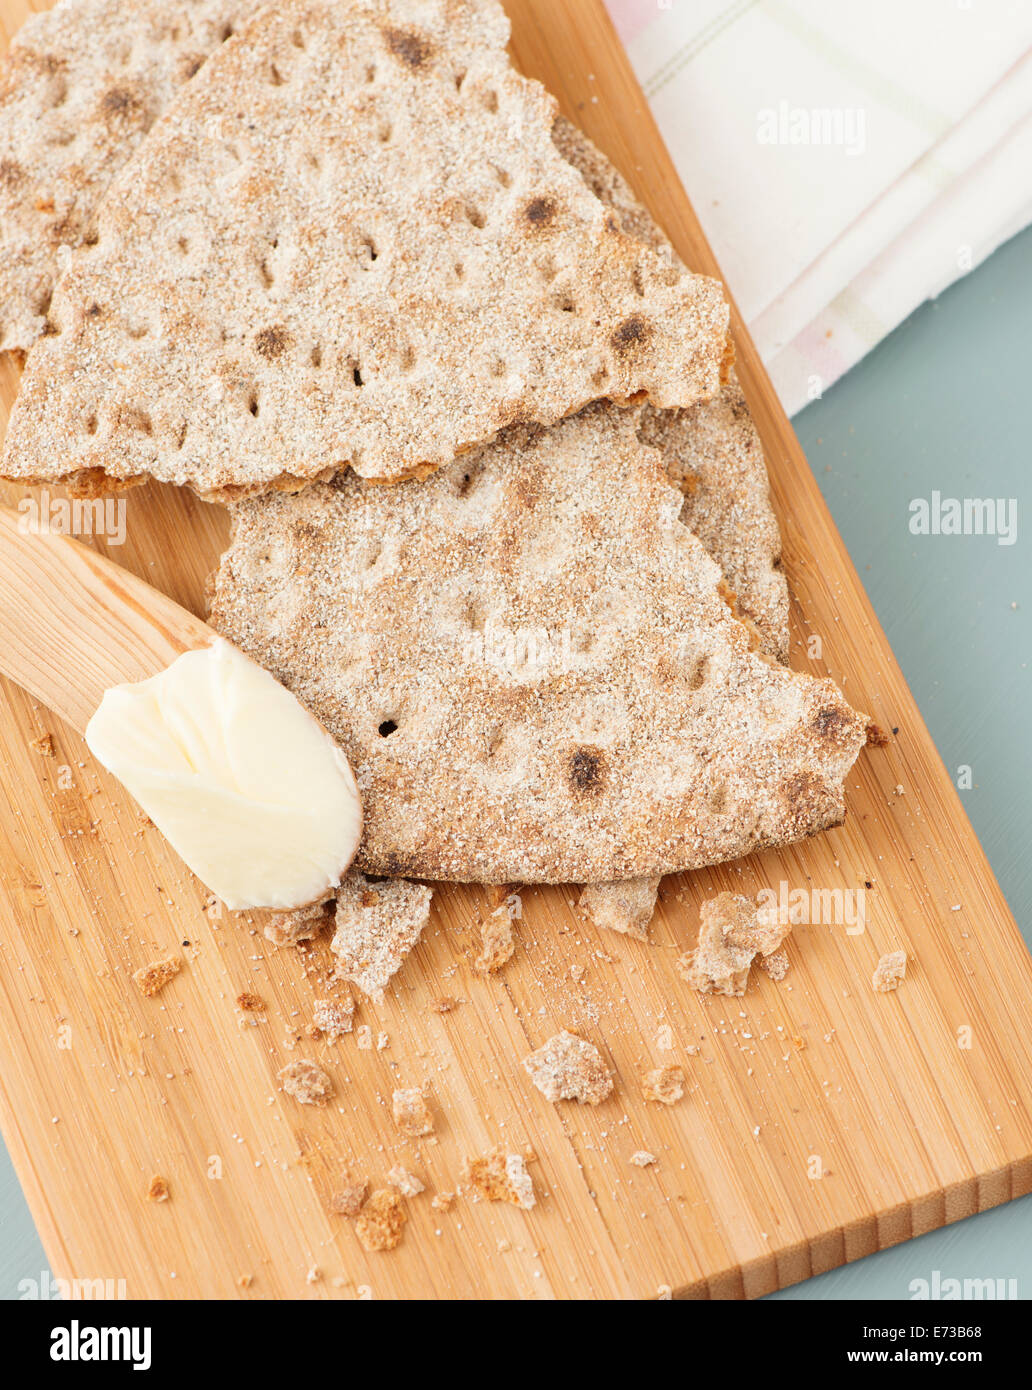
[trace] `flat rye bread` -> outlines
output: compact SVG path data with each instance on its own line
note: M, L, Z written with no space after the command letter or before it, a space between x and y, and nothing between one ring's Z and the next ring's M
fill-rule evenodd
M259 8L256 0L63 0L53 10L31 17L17 34L6 57L0 59L0 350L28 350L44 331L55 281L72 250L93 236L97 207L104 193L176 93L242 21Z
M102 492L153 476L225 500L328 478L346 465L379 482L425 475L513 423L553 423L596 398L648 398L659 407L685 407L718 392L729 368L728 309L720 283L693 273L626 232L552 142L557 103L540 85L517 74L507 58L508 19L493 0L283 0L267 7L211 58L158 122L100 206L97 244L80 251L56 288L48 315L51 328L30 356L8 435L1 472L19 481L63 481L79 494Z
M669 477L685 494L681 517L721 567L739 613L754 624L759 645L778 660L786 661L789 648L789 595L781 564L781 536L771 502L763 448L733 371L718 396L682 410L647 409L642 415L641 438L663 452ZM650 214L641 204L620 173L578 128L560 116L553 127L553 140L569 163L578 170L595 196L615 211L625 232L677 265L676 253Z
M790 671L760 652L721 594L721 571L679 517L683 497L668 481L659 453L640 442L635 411L600 403L550 429L520 426L424 480L377 488L350 474L303 492L244 501L233 508L233 538L212 587L211 623L290 688L339 740L352 763L363 799L366 832L355 865L368 873L475 882L611 882L691 869L801 838L842 821L844 779L866 738L866 718L850 709L833 683Z

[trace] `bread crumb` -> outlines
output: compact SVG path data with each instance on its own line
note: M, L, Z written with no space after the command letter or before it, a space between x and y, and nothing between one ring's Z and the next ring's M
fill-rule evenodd
M242 1274L237 1277L236 1283L238 1288L245 1289L250 1287L253 1282L253 1276L246 1274Z
M377 1002L383 1001L386 987L418 940L429 918L432 895L430 888L400 879L387 880L374 884L358 872L350 873L336 893L335 932L330 946L337 959L337 975L353 983Z
M669 1106L680 1100L685 1095L685 1073L680 1066L668 1065L648 1071L644 1076L642 1084L643 1095L646 1100L658 1102Z
M364 1248L370 1252L388 1251L397 1247L401 1240L404 1226L407 1217L397 1192L389 1188L374 1191L356 1219L356 1232Z
M613 1077L596 1046L563 1029L541 1047L524 1058L523 1065L535 1085L550 1102L572 1099L595 1106L611 1094L614 1084Z
M759 910L751 900L741 895L724 892L701 904L699 936L696 947L679 958L677 967L683 978L699 993L738 996L744 994L750 967L757 954L766 957L776 952L790 932L791 925L780 920L779 914L768 909Z
M500 1146L484 1156L468 1161L465 1175L477 1195L493 1202L502 1201L515 1205L525 1210L531 1209L536 1202L532 1179L526 1169L526 1164L522 1155L507 1152Z
M351 1032L353 1028L355 1005L354 997L349 993L333 999L323 998L315 1000L313 1008L313 1022L316 1028L322 1031L330 1042L335 1042L344 1034Z
M394 1090L392 1098L392 1110L394 1122L404 1135L414 1138L432 1133L434 1128L433 1118L425 1098L419 1088L403 1088Z
M877 747L887 746L890 740L877 723L872 721L868 723L866 730L866 742L868 746Z
M54 745L52 733L47 732L30 741L30 747L40 755L46 757L54 757Z
M368 1182L364 1180L347 1180L331 1197L329 1201L329 1210L335 1214L347 1217L356 1217L362 1209L368 1192Z
M436 1210L446 1213L450 1211L454 1205L456 1198L454 1192L446 1191L435 1194L431 1200L431 1206Z
M443 1014L453 1011L458 1006L458 1002L455 998L448 996L444 996L432 1001L429 1006L432 1012Z
M164 1176L156 1174L150 1180L149 1186L146 1194L147 1200L160 1203L170 1199L170 1185Z
M316 1266L311 1266L306 1274L306 1282L309 1284L314 1284L321 1281L323 1276L321 1270Z
M766 956L761 956L757 963L773 981L780 982L786 975L790 967L790 961L785 951L776 951Z
M516 885L510 884L493 884L486 885L486 889L489 907L494 911L505 905L510 897L516 889Z
M236 1001L238 1007L245 1012L253 1012L255 1013L264 1012L265 1008L265 1004L261 997L254 993L245 991L238 995Z
M295 945L302 941L313 939L331 920L329 903L323 902L276 915L264 926L264 935L270 942L278 947Z
M661 879L656 877L584 886L578 903L596 926L626 934L643 941L648 939L650 923L654 914Z
M644 1150L640 1150L632 1154L629 1160L632 1165L643 1168L655 1164L657 1160L654 1154Z
M798 1051L805 1050L807 1044L805 1039L801 1036L796 1035L791 1040L791 1044L794 1049Z
M322 1104L334 1094L334 1088L331 1078L315 1064L306 1060L300 1060L289 1064L278 1073L278 1078L285 1092L293 1097L301 1104Z
M474 960L474 969L479 973L487 974L497 972L514 954L515 944L511 921L506 908L502 905L483 924L481 937L482 945L481 954Z
M134 972L133 979L144 995L151 998L181 972L182 960L177 956L171 955L154 961Z
M397 1189L404 1197L413 1197L425 1191L425 1184L418 1178L403 1167L399 1165L391 1169L388 1175L388 1182Z
M872 988L877 992L888 992L896 990L906 974L907 956L905 951L899 950L882 954L878 961L872 976Z

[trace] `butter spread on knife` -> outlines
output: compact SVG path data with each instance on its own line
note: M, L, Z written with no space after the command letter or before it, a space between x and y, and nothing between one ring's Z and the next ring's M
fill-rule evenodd
M144 681L108 688L85 731L90 751L122 782L193 872L232 909L297 907L328 895L338 886L356 851L362 832L361 800L346 756L318 721L266 671L220 638L208 647L184 653L163 672Z

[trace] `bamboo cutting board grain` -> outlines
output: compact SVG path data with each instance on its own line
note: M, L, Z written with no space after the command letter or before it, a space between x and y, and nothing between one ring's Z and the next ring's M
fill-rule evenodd
M0 688L0 1119L57 1276L124 1281L129 1297L535 1297L758 1296L1032 1189L1030 959L740 321L737 325L740 375L766 445L793 596L793 664L838 679L853 704L899 735L864 753L849 780L847 824L799 848L664 882L651 946L596 931L572 910L576 889L523 891L516 957L491 980L473 974L483 891L451 887L438 891L431 926L382 1007L361 1003L357 1031L332 1046L303 1036L329 950L275 952L248 921L205 911L206 895L69 728L14 687ZM695 269L716 268L599 0L511 0L516 58L622 168ZM676 975L675 956L695 939L699 901L724 887L749 892L787 888L865 890L867 927L797 926L789 946L792 968L780 985L761 976L743 999L699 999ZM127 494L127 542L106 552L195 613L227 532L223 511L153 485ZM600 1044L619 1075L616 1094L599 1108L548 1105L525 1078L519 1059L563 1025ZM347 1220L327 1212L327 1199L345 1170L380 1183L398 1162L425 1181L397 1252L366 1255ZM431 1208L432 1193L455 1190L463 1160L498 1143L534 1149L539 1205L530 1213L460 1198L448 1213ZM321 1112L302 1108L276 1090L276 1072L297 1057L316 1059L337 1081L338 1101ZM426 1082L438 1125L433 1141L405 1141L389 1120L391 1089ZM639 1071L667 1062L686 1068L690 1094L670 1109L640 1099ZM133 969L174 948L185 958L183 973L155 999L143 999L130 980ZM912 964L898 994L874 995L869 977L880 952L904 947ZM23 0L0 0L0 20L9 38L29 10ZM18 386L15 364L0 357L4 416ZM264 1018L241 1014L234 1001L246 989L266 1000ZM168 1178L172 1199L157 1206L144 1198L152 1174ZM56 757L42 757L29 743L52 731ZM808 660L806 637L823 634L823 661ZM445 1015L427 1007L442 994L461 1001ZM658 1160L642 1170L628 1162L642 1148Z

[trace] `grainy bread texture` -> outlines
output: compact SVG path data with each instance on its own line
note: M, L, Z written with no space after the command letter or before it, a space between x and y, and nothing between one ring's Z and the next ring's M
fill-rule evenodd
M669 476L685 495L681 516L722 569L739 612L754 623L760 647L781 661L787 658L789 643L787 584L780 567L781 537L771 503L762 445L733 371L718 396L683 410L646 409L641 416L641 437L662 451ZM676 265L680 263L664 234L613 165L575 126L560 116L553 127L553 141L599 199L614 210L624 231Z
M350 464L360 475L386 481L425 474L516 421L553 422L595 398L647 396L660 406L687 406L718 391L728 366L728 308L721 288L627 235L551 141L557 105L541 86L515 73L505 51L510 25L496 0L285 0L267 7L209 61L161 119L102 203L96 245L79 254L55 291L49 316L55 328L31 355L7 439L2 472L15 479L64 480L77 492L101 491L152 476L225 498L276 488L291 490Z
M44 331L55 281L71 251L93 235L97 206L108 187L176 93L240 23L260 7L257 0L61 0L51 11L31 17L17 34L6 57L0 60L0 350L28 350Z
M606 882L686 870L810 835L843 819L843 780L865 740L865 719L850 709L833 683L789 671L752 649L750 634L721 597L721 572L679 517L682 496L667 481L659 455L638 440L634 411L598 404L550 429L519 427L425 480L381 489L350 475L303 492L243 502L233 509L233 537L213 586L211 623L283 682L321 719L349 756L362 795L366 827L357 862L366 872L479 882Z

